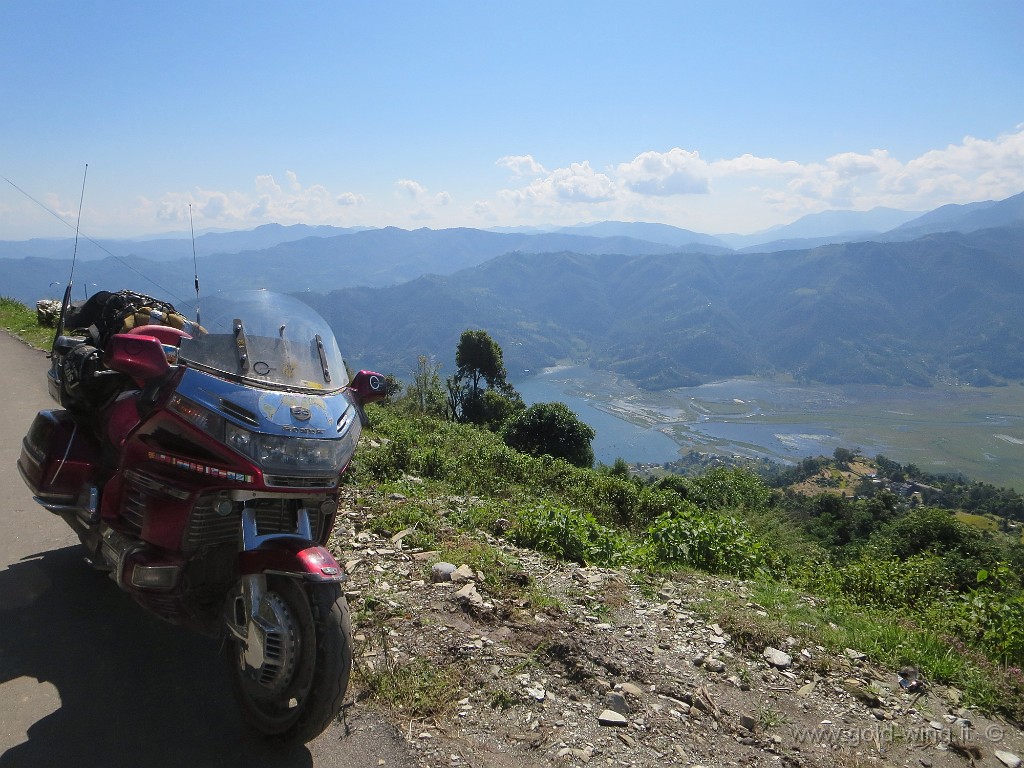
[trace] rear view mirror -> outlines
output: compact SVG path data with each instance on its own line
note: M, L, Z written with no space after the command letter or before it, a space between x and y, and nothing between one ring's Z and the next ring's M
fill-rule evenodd
M161 379L171 370L161 341L153 336L116 334L108 341L104 356L104 363L107 368L126 374L143 383Z
M361 370L355 376L349 386L358 405L363 406L368 403L374 402L384 399L387 395L387 383L385 377L381 374L373 371Z

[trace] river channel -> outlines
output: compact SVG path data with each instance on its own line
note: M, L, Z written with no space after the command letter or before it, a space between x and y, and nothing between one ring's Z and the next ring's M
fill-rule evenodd
M837 447L857 448L870 457L880 453L904 464L913 463L930 472L960 472L974 479L1024 490L1024 387L1017 384L1004 387L937 386L929 388L807 385L788 380L731 379L693 387L654 392L641 390L624 378L585 367L548 368L514 384L526 403L562 401L595 429L594 452L598 461L609 464L620 457L631 463L667 463L690 451L764 457L788 463L806 456L831 454Z

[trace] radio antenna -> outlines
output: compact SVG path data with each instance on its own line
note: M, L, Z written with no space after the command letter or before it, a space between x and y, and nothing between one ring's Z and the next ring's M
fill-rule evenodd
M73 280L77 257L77 248L79 236L81 219L88 168L88 164L86 162L84 171L80 199L80 203L78 211L78 219L76 223L76 231L71 268L69 278L63 298L61 312L59 317L51 353L56 346L57 338L63 335L64 329L64 319L70 305L73 285Z
M189 207L190 221L194 266L194 282L196 297L196 321L197 325L201 325L200 310L199 306L200 296L200 290L195 243L194 226L192 212L192 206L190 202Z

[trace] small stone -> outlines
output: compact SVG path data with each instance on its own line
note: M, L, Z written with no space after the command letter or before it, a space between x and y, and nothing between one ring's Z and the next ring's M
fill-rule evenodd
M800 688L797 692L797 696L802 697L807 697L811 695L814 691L816 687L816 682L811 682L806 684Z
M720 659L714 658L713 657L705 660L703 667L710 672L715 673L720 673L725 670L726 666Z
M1008 768L1020 768L1022 761L1018 756L1012 753L1006 751L996 750L995 753L996 758Z
M473 583L467 584L454 595L456 599L475 607L479 607L483 605L484 601L482 597L477 591Z
M524 690L529 696L537 701L544 701L546 696L546 692L543 688L535 687L528 687Z
M623 693L632 696L639 697L643 695L643 690L631 682L621 683L618 687Z
M623 715L627 715L630 711L625 697L621 692L611 691L605 697L605 704L608 709Z
M610 709L606 709L598 715L598 721L600 725L614 727L624 727L628 726L628 718L621 714Z
M468 565L464 564L453 570L450 574L450 580L456 583L466 583L475 580L475 573Z
M792 663L792 657L788 654L778 649L769 646L764 649L763 656L768 663L773 666L780 669L787 669Z
M854 661L858 661L866 659L866 655L862 652L849 648L845 648L844 653L846 657Z
M751 732L755 732L757 727L757 720L753 717L742 713L739 720L741 727Z
M583 749L575 748L571 749L571 754L582 762L588 763L593 754L593 748L589 747Z
M631 736L625 733L620 732L616 734L620 741L627 746L633 748L637 747L637 741Z
M456 565L445 562L438 562L433 565L431 569L431 581L437 583L451 581L452 575L456 569Z

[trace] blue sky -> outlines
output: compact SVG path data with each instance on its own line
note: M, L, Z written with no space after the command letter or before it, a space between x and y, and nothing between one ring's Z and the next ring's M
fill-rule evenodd
M91 236L130 236L188 229L189 203L198 229L244 229L267 222L414 227L552 225L604 220L658 221L709 233L756 231L829 208L864 210L880 205L909 210L1004 197L1024 190L1024 5L1020 0L955 2L555 2L232 3L66 2L0 0L0 175L74 223L85 163L90 165L81 230ZM74 234L5 182L0 182L0 240Z

